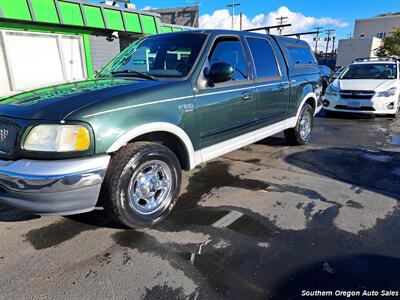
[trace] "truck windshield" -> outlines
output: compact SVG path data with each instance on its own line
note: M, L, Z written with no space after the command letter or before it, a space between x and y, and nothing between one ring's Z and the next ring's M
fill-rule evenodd
M139 77L144 79L165 78L183 78L187 76L193 67L196 60L206 39L206 35L198 33L179 33L175 34L158 35L137 40L122 52L115 58L104 68L98 74L99 77L121 76L126 76Z
M347 69L343 72L339 79L397 79L397 71L396 64L385 64L381 63L379 64L357 64L349 65Z

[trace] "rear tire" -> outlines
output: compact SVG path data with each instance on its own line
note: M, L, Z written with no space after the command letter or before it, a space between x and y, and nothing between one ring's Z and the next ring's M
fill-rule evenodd
M174 153L168 148L159 144L147 142L137 142L139 143L130 144L121 149L112 157L111 162L104 181L101 195L104 208L107 213L111 218L125 226L136 229L149 227L162 221L171 212L177 201L179 194L181 182L181 168L178 160Z
M295 128L285 129L284 133L286 140L290 145L303 145L307 144L310 140L313 126L314 115L314 111L311 105L307 103L305 103L302 108L299 115Z

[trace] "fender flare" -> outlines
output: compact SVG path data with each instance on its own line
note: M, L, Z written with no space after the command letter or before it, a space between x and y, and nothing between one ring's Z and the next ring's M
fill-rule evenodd
M314 115L316 115L318 113L317 108L318 108L317 97L315 93L314 92L310 92L303 97L302 101L301 101L297 110L296 116L290 118L286 120L285 125L285 127L286 129L295 127L300 114L302 108L305 103L308 99L312 99L314 100L315 108Z
M315 108L314 115L315 115L317 110L318 104L317 97L315 93L313 92L309 92L311 93L306 94L302 101L301 102L298 108L298 110L296 114L296 120L297 120L301 111L301 109L305 103L308 99L312 99L314 100Z
M191 170L196 164L195 153L193 145L189 137L185 131L181 128L171 123L163 122L153 122L147 124L141 125L130 130L126 132L115 141L113 143L107 150L107 153L112 153L117 151L128 143L135 138L142 135L154 132L167 132L172 134L177 137L181 141L185 148L187 153L190 166Z

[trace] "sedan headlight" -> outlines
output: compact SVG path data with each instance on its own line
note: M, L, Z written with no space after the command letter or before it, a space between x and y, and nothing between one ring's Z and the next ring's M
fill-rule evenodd
M325 95L336 96L337 96L339 91L339 90L334 89L330 84L327 88L325 93L327 94Z
M395 96L396 92L397 89L394 87L386 91L380 92L378 93L378 97L388 97Z
M85 151L89 149L90 145L90 137L88 129L82 126L76 125L37 125L29 133L24 144L24 149L31 151L56 152L66 152Z

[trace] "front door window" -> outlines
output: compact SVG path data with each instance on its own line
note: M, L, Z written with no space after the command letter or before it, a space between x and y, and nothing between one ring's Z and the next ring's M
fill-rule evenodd
M210 66L218 62L222 62L227 63L234 67L235 72L231 80L234 81L246 80L247 76L246 63L242 47L240 42L238 39L230 38L223 38L216 41L209 57Z

